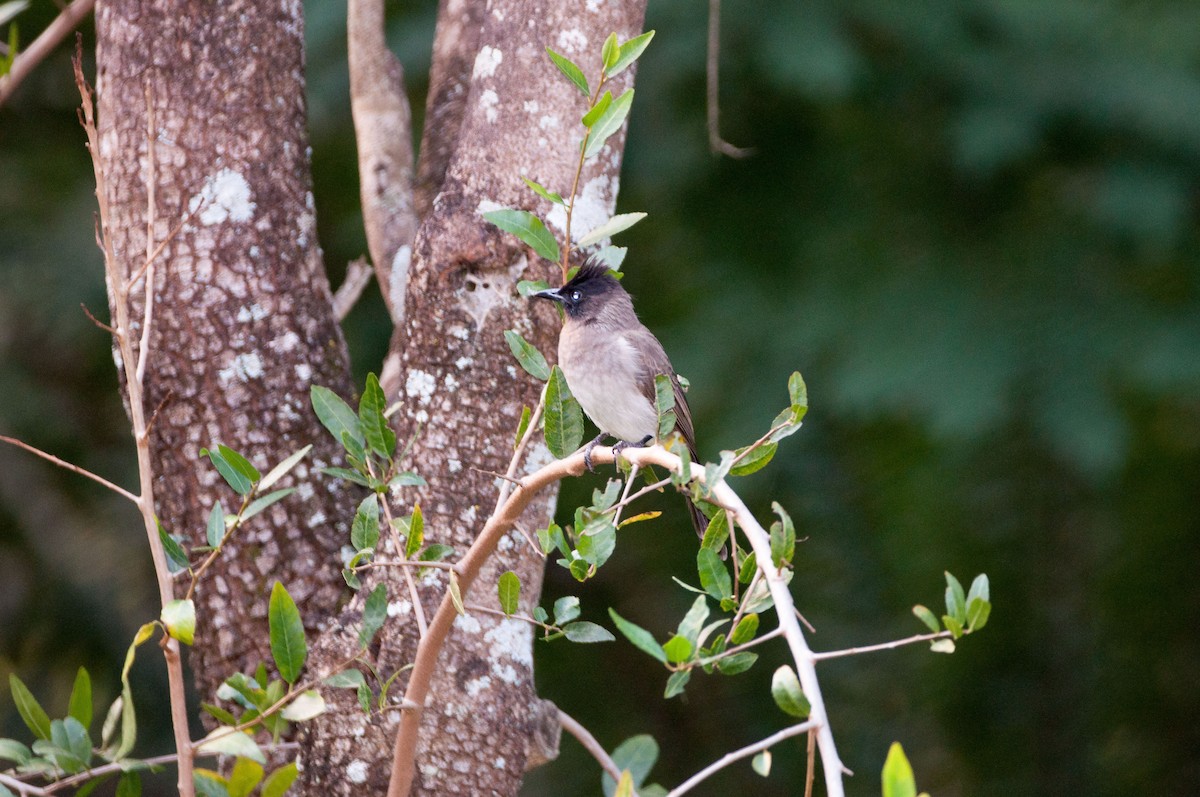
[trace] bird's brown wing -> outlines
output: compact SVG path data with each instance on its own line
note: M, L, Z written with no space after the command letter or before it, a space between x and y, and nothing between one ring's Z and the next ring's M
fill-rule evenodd
M628 341L638 353L640 368L637 381L640 391L653 404L656 398L655 377L660 374L666 375L671 379L675 402L676 423L675 428L683 438L693 461L697 461L693 422L689 407L675 372L660 342L647 328L641 328L625 333ZM708 517L688 498L689 515L697 535L703 538L709 522ZM722 549L721 555L724 559L726 555Z

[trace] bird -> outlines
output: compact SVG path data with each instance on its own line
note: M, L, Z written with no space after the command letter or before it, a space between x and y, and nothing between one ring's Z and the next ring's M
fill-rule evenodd
M592 471L591 450L610 436L617 439L614 454L628 447L643 447L658 439L655 376L667 375L673 388L676 420L674 429L683 439L693 462L697 460L692 416L677 375L660 341L637 317L631 296L603 262L591 256L561 288L538 291L530 295L561 304L565 315L558 343L558 362L571 393L601 433L585 448L585 464ZM691 522L702 540L709 520L689 497L688 504Z

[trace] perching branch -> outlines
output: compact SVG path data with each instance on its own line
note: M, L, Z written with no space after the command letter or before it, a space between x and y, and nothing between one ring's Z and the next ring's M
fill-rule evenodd
M821 661L835 658L893 649L903 646L920 642L953 637L952 633L948 629L939 632L916 635L906 638L889 642L860 647L813 653L812 657L814 661Z
M33 70L92 10L96 0L76 0L68 5L61 12L39 36L15 58L8 73L0 78L0 107L10 98L20 84Z
M794 603L781 569L773 566L769 536L733 490L724 481L708 486L714 501L732 513L756 553L757 561L774 599L781 633L787 640L805 695L811 704L810 720L763 741L771 743L811 728L817 729L828 797L841 797L844 793L842 780L843 768L834 743L815 670L815 661L794 613ZM428 633L420 640L404 701L417 708L403 712L396 739L388 797L409 797L415 775L415 758L421 715L437 663L457 613L455 599L448 588L429 626ZM453 573L456 577L460 601L465 598L503 534L510 529L536 494L546 487L570 475L581 475L585 468L583 448L568 457L549 464L521 480L522 484L490 518ZM636 466L657 465L677 473L683 466L679 458L659 445L640 449L626 449L621 455ZM766 748L762 746L735 752L701 773L704 777L735 759ZM608 464L614 461L611 447L596 448L591 452L594 464ZM679 788L687 790L704 778L693 778ZM704 480L699 468L691 470L694 478Z

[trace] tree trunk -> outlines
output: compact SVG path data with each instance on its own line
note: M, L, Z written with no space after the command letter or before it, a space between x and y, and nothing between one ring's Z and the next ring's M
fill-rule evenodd
M108 177L111 234L126 273L135 273L147 250L147 99L154 115L154 245L168 239L157 267L148 401L161 406L151 434L158 465L158 508L165 527L199 544L208 510L219 496L231 512L234 498L197 451L222 441L266 468L311 441L318 447L291 478L302 490L250 522L202 582L193 672L204 699L227 674L269 659L265 618L269 586L280 579L298 601L307 625L323 629L310 655L309 674L320 675L355 649L361 597L336 613L345 591L338 574L338 554L357 498L314 472L339 457L309 408L308 389L314 382L348 395L347 359L315 238L305 127L301 6L243 0L214 4L200 0L101 0L97 14L102 162ZM519 181L524 174L566 195L574 179L584 98L548 63L548 45L596 74L601 43L610 31L628 39L641 29L645 0L531 7L522 0L443 0L415 204L420 216L404 308L388 360L400 363L388 399L404 402L394 421L402 440L416 437L406 465L426 476L428 486L392 498L397 515L421 503L428 539L466 550L492 510L523 404L536 404L539 386L516 366L502 335L511 327L551 356L559 325L550 307L534 307L515 294L517 279L557 279L556 269L483 221L479 212L501 205L547 210ZM476 612L456 623L423 715L417 793L515 795L526 768L553 755L557 736L553 707L533 694L531 627ZM398 710L364 716L348 689L326 694L331 710L305 728L297 793L315 795L382 793L389 779ZM418 636L403 574L376 570L388 585L390 618L369 656L385 676L412 662ZM615 135L583 172L574 224L576 238L614 211L624 135ZM539 597L543 563L518 533L508 538L466 602L494 607L497 576L511 568L522 581L521 611L529 611ZM448 584L441 570L421 582L420 601L429 617ZM525 526L531 530L549 520L556 497L547 493L530 508ZM551 456L539 440L526 456L526 472ZM632 68L613 82L614 95L632 82ZM389 690L394 702L404 693L404 675Z
M165 527L192 545L203 544L206 515L219 498L231 513L241 504L198 450L221 442L244 454L263 470L310 442L317 443L312 455L278 486L299 485L301 490L252 520L236 535L199 585L197 640L190 662L201 699L212 701L215 687L229 674L270 660L265 617L270 589L275 580L285 583L312 628L333 612L344 593L336 561L351 503L341 488L313 478L317 464L331 462L335 448L315 419L307 395L313 382L348 393L348 356L331 308L330 292L316 238L306 131L301 5L250 0L103 0L97 10L100 155L109 183L110 233L124 274L135 273L147 252L148 103L154 114L154 245L169 239L156 263L154 309L147 380L148 411L158 410L152 429L158 515Z

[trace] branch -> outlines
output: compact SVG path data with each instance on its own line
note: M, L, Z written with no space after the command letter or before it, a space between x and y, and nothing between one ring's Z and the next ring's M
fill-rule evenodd
M592 734L572 717L559 709L558 714L560 725L580 742L583 747L594 757L604 771L608 773L615 781L619 781L621 776L621 770Z
M0 107L10 98L20 84L33 70L80 22L93 8L95 0L76 0L65 8L60 13L51 23L25 50L17 55L8 73L0 78Z
M139 499L135 495L98 475L27 444L19 440L8 436L0 435L0 441L18 447L61 467L93 480L112 491L137 505Z
M843 797L842 766L828 722L812 655L795 615L793 600L780 569L772 566L769 536L733 490L723 481L709 487L715 501L731 512L756 553L757 561L774 599L780 630L787 640L805 694L811 704L810 721L794 732L817 728L828 797ZM417 708L403 713L397 733L388 797L409 797L415 775L415 756L421 716L441 651L457 614L451 594L447 589L425 635L419 643L404 700ZM583 448L566 458L552 462L522 480L522 486L487 521L477 538L459 563L458 576L459 594L463 600L502 537L516 522L522 512L542 489L570 475L581 475L585 469ZM626 449L621 456L637 466L658 465L676 473L683 467L679 458L658 445L639 449ZM591 454L594 464L608 464L614 461L612 447L596 447ZM703 482L702 470L692 468L693 478Z
M906 638L889 642L866 646L830 651L813 653L811 658L815 661L821 661L841 657L892 649L919 642L951 637L952 633L946 629L939 632L916 635Z
M760 741L726 754L712 764L697 773L668 793L667 797L677 797L685 793L721 769L743 758L750 756L767 749L777 743L786 739L814 729L818 724L815 720L811 720L792 726Z
M48 795L60 790L112 773L130 770L131 761L123 760L96 767L58 781L40 789L27 791L29 794ZM177 762L179 756L173 753L145 759L139 759L135 762L144 765L148 768ZM282 742L274 745L260 745L260 749L266 752L293 750L300 746L295 742ZM196 757L213 757L225 754L214 750L205 750L194 753Z
M722 154L735 158L742 158L752 154L753 150L740 148L733 145L721 138L719 131L719 64L720 18L720 0L709 0L708 43L706 70L707 110L707 126L710 150L715 154Z
M30 785L23 782L16 778L0 773L0 786L4 786L17 791L18 795L33 795L37 797L42 797L51 793L43 788Z
M339 322L343 321L359 298L370 280L372 272L364 258L359 258L347 264L347 271L344 279L333 296L333 308L335 316Z
M404 88L403 67L386 45L384 0L348 0L348 60L350 79L351 107L358 153L361 204L368 247L382 295L394 325L398 326L403 319L409 264L418 220L413 206L413 152L411 114Z

